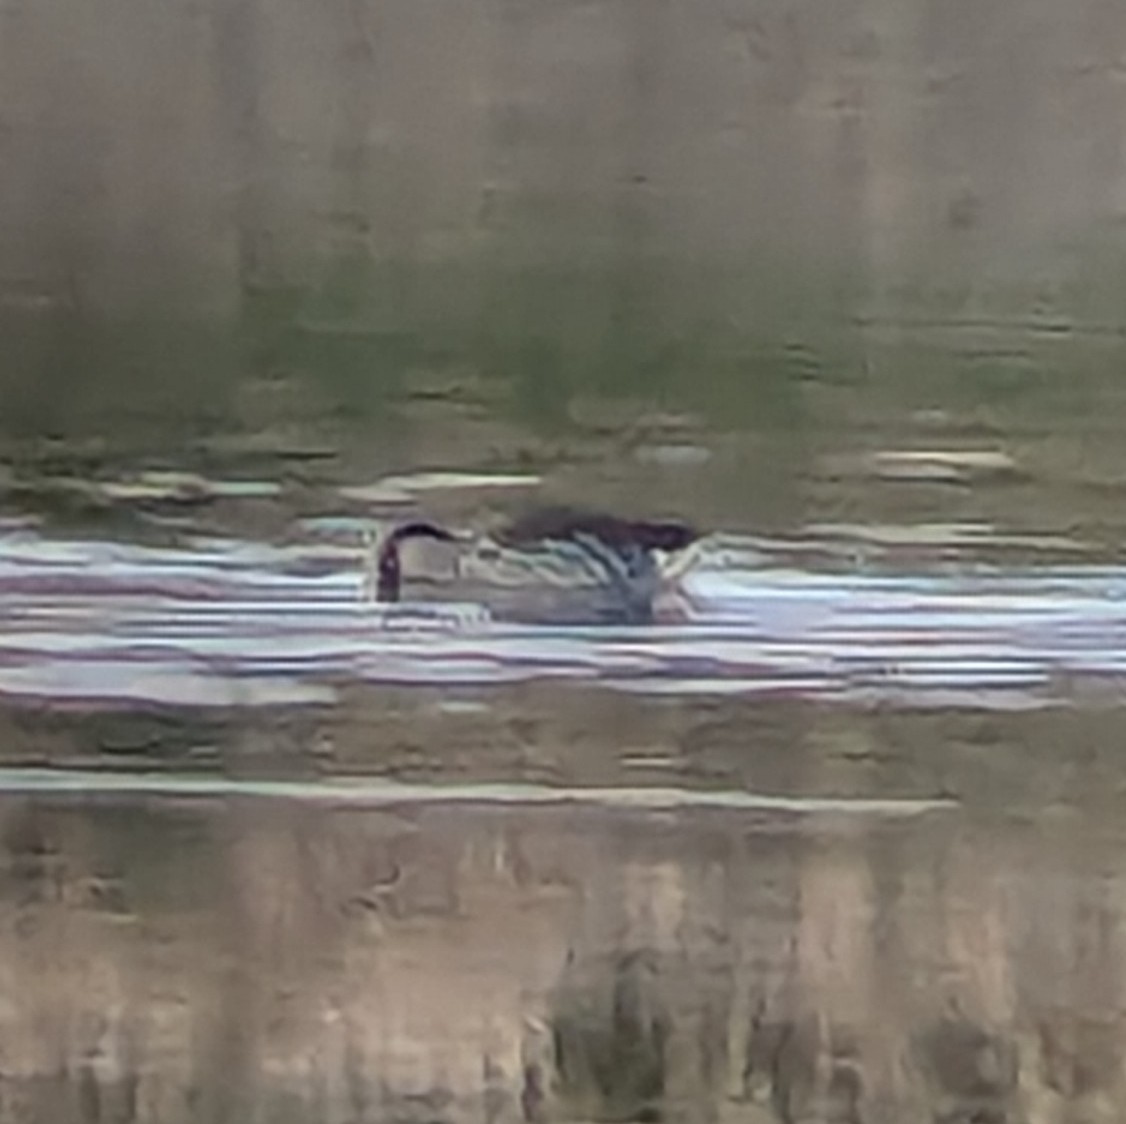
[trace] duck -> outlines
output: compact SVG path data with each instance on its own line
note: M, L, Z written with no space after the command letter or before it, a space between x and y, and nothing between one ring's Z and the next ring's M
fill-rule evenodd
M401 600L402 576L401 546L411 539L426 539L457 545L472 544L476 570L509 575L518 574L518 584L538 586L564 596L554 598L558 616L604 623L650 623L654 618L654 605L662 583L661 557L681 553L701 539L698 531L685 521L634 519L576 507L556 506L533 509L487 535L478 537L455 531L428 520L415 519L394 527L377 546L372 558L376 602L392 603Z

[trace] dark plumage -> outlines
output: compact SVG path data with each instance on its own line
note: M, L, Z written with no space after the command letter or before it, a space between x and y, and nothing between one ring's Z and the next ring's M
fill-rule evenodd
M512 546L529 546L551 541L572 542L596 540L612 550L619 551L660 549L667 552L684 549L699 537L694 529L681 521L660 521L630 520L608 514L560 506L537 509L518 518L506 528L493 535L499 543Z
M679 521L631 520L612 515L567 507L551 507L532 510L490 536L502 547L529 552L530 558L540 551L575 551L604 578L604 588L612 594L613 608L598 615L634 623L643 623L651 619L660 577L653 551L673 552L685 549L700 536L691 526ZM410 538L423 537L446 542L458 542L460 536L427 521L414 521L396 528L384 541L377 554L377 600L387 602L399 601L401 583L400 544Z

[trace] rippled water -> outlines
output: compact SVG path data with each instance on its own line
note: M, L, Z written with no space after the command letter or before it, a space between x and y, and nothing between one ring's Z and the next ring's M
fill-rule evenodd
M365 603L355 520L288 514L281 534L179 532L175 548L10 524L0 539L0 849L0 1120L431 1124L713 1121L717 1124L1116 1121L1126 1090L1121 1064L1126 872L1119 733L1126 670L1126 571L1065 537L987 533L970 525L821 525L783 538L716 532L682 572L663 624L622 628L535 622L538 592L428 577L395 607Z
M280 547L246 541L213 542L177 550L95 541L57 541L26 534L0 537L0 691L11 698L229 706L330 702L342 681L403 685L484 685L536 680L583 681L640 693L758 694L1002 707L1044 705L1080 676L1117 686L1126 672L1126 568L1067 566L1022 569L977 566L918 573L818 572L763 562L749 544L705 550L678 583L686 619L653 627L589 627L509 623L490 617L491 590L478 588L479 602L423 602L386 607L363 602L358 553L319 545Z

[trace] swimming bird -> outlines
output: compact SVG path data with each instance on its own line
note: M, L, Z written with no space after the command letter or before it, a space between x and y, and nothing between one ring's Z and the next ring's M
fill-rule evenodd
M557 506L533 510L475 543L474 558L476 571L488 573L500 584L539 587L553 595L551 617L626 623L651 622L662 578L658 555L681 552L700 538L696 529L678 520L635 520L577 508ZM374 556L377 601L399 601L402 579L400 545L411 538L425 538L452 543L464 542L466 537L428 521L418 520L398 526L384 539Z

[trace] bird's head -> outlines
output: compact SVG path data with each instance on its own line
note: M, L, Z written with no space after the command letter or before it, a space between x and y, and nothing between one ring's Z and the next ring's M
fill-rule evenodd
M404 541L414 538L424 538L451 543L459 541L458 536L442 527L425 521L416 521L399 526L390 532L379 547L376 556L376 600L382 602L397 602L401 596L402 566L400 548Z

